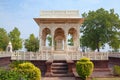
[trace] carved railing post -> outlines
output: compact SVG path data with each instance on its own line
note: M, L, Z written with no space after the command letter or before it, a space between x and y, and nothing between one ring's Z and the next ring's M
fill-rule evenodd
M68 73L71 75L73 75L73 70L75 66L74 65L74 61L70 60L67 60L68 68Z
M51 66L53 62L53 60L49 60L47 61L46 62L47 70L45 74L45 76L49 76L47 77L51 76Z

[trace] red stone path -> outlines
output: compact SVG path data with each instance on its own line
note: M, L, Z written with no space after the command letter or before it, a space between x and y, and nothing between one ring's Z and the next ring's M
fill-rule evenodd
M42 79L40 80L75 80L75 77L42 77Z
M102 78L107 77L113 77L111 72L109 71L103 71L99 72L101 71L95 71L97 72L93 72L91 76L92 77L104 77Z
M92 77L98 77L102 78L107 77L108 78L109 77L113 77L110 71L94 71L91 76ZM42 77L42 79L40 80L75 80L75 77Z

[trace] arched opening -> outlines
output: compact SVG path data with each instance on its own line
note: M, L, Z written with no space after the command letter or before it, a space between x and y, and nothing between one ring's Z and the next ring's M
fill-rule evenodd
M74 46L75 44L75 43L77 36L77 32L75 28L70 28L68 32L68 45L70 46Z
M42 45L45 46L51 46L52 43L51 32L49 28L44 28L42 32L42 37L43 41L42 39Z
M55 44L55 48L54 46L55 50L64 50L64 45L65 39L64 30L61 28L57 28L55 31L54 38Z

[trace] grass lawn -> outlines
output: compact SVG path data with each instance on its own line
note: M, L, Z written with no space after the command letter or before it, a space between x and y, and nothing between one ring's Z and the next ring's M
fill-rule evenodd
M91 80L120 80L120 76L119 78L94 78Z

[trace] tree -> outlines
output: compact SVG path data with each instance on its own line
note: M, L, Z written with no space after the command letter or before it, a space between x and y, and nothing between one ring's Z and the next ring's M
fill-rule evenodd
M85 50L87 46L85 45L85 41L83 41L83 38L78 39L80 40L80 46L82 50L82 52L85 52ZM86 41L86 43L87 43L87 42Z
M39 42L38 38L35 38L34 34L30 34L29 39L26 39L25 42L25 49L26 47L27 51L31 51L35 52L38 51L39 47Z
M47 37L49 47L50 46L52 46L52 39L51 35L48 35Z
M95 11L90 11L87 13L82 14L83 18L85 19L83 24L83 28L82 26L81 31L83 32L83 36L81 37L82 39L81 38L82 42L82 46L86 46L92 49L92 50L96 50L97 48L98 53L101 46L102 48L105 44L106 43L110 46L115 49L118 49L120 46L120 37L119 39L120 31L119 33L120 29L120 22L119 15L116 13L114 13L114 9L110 9L110 11L105 10L102 8L99 9Z
M0 51L5 51L9 41L9 38L7 33L5 29L4 28L0 28Z
M68 36L68 45L73 46L74 45L73 38L73 37L70 33Z
M68 38L68 45L73 46L74 45L72 36L69 40Z
M10 41L12 42L13 50L18 50L22 48L22 39L20 37L20 30L19 32L18 28L15 27L9 34Z

